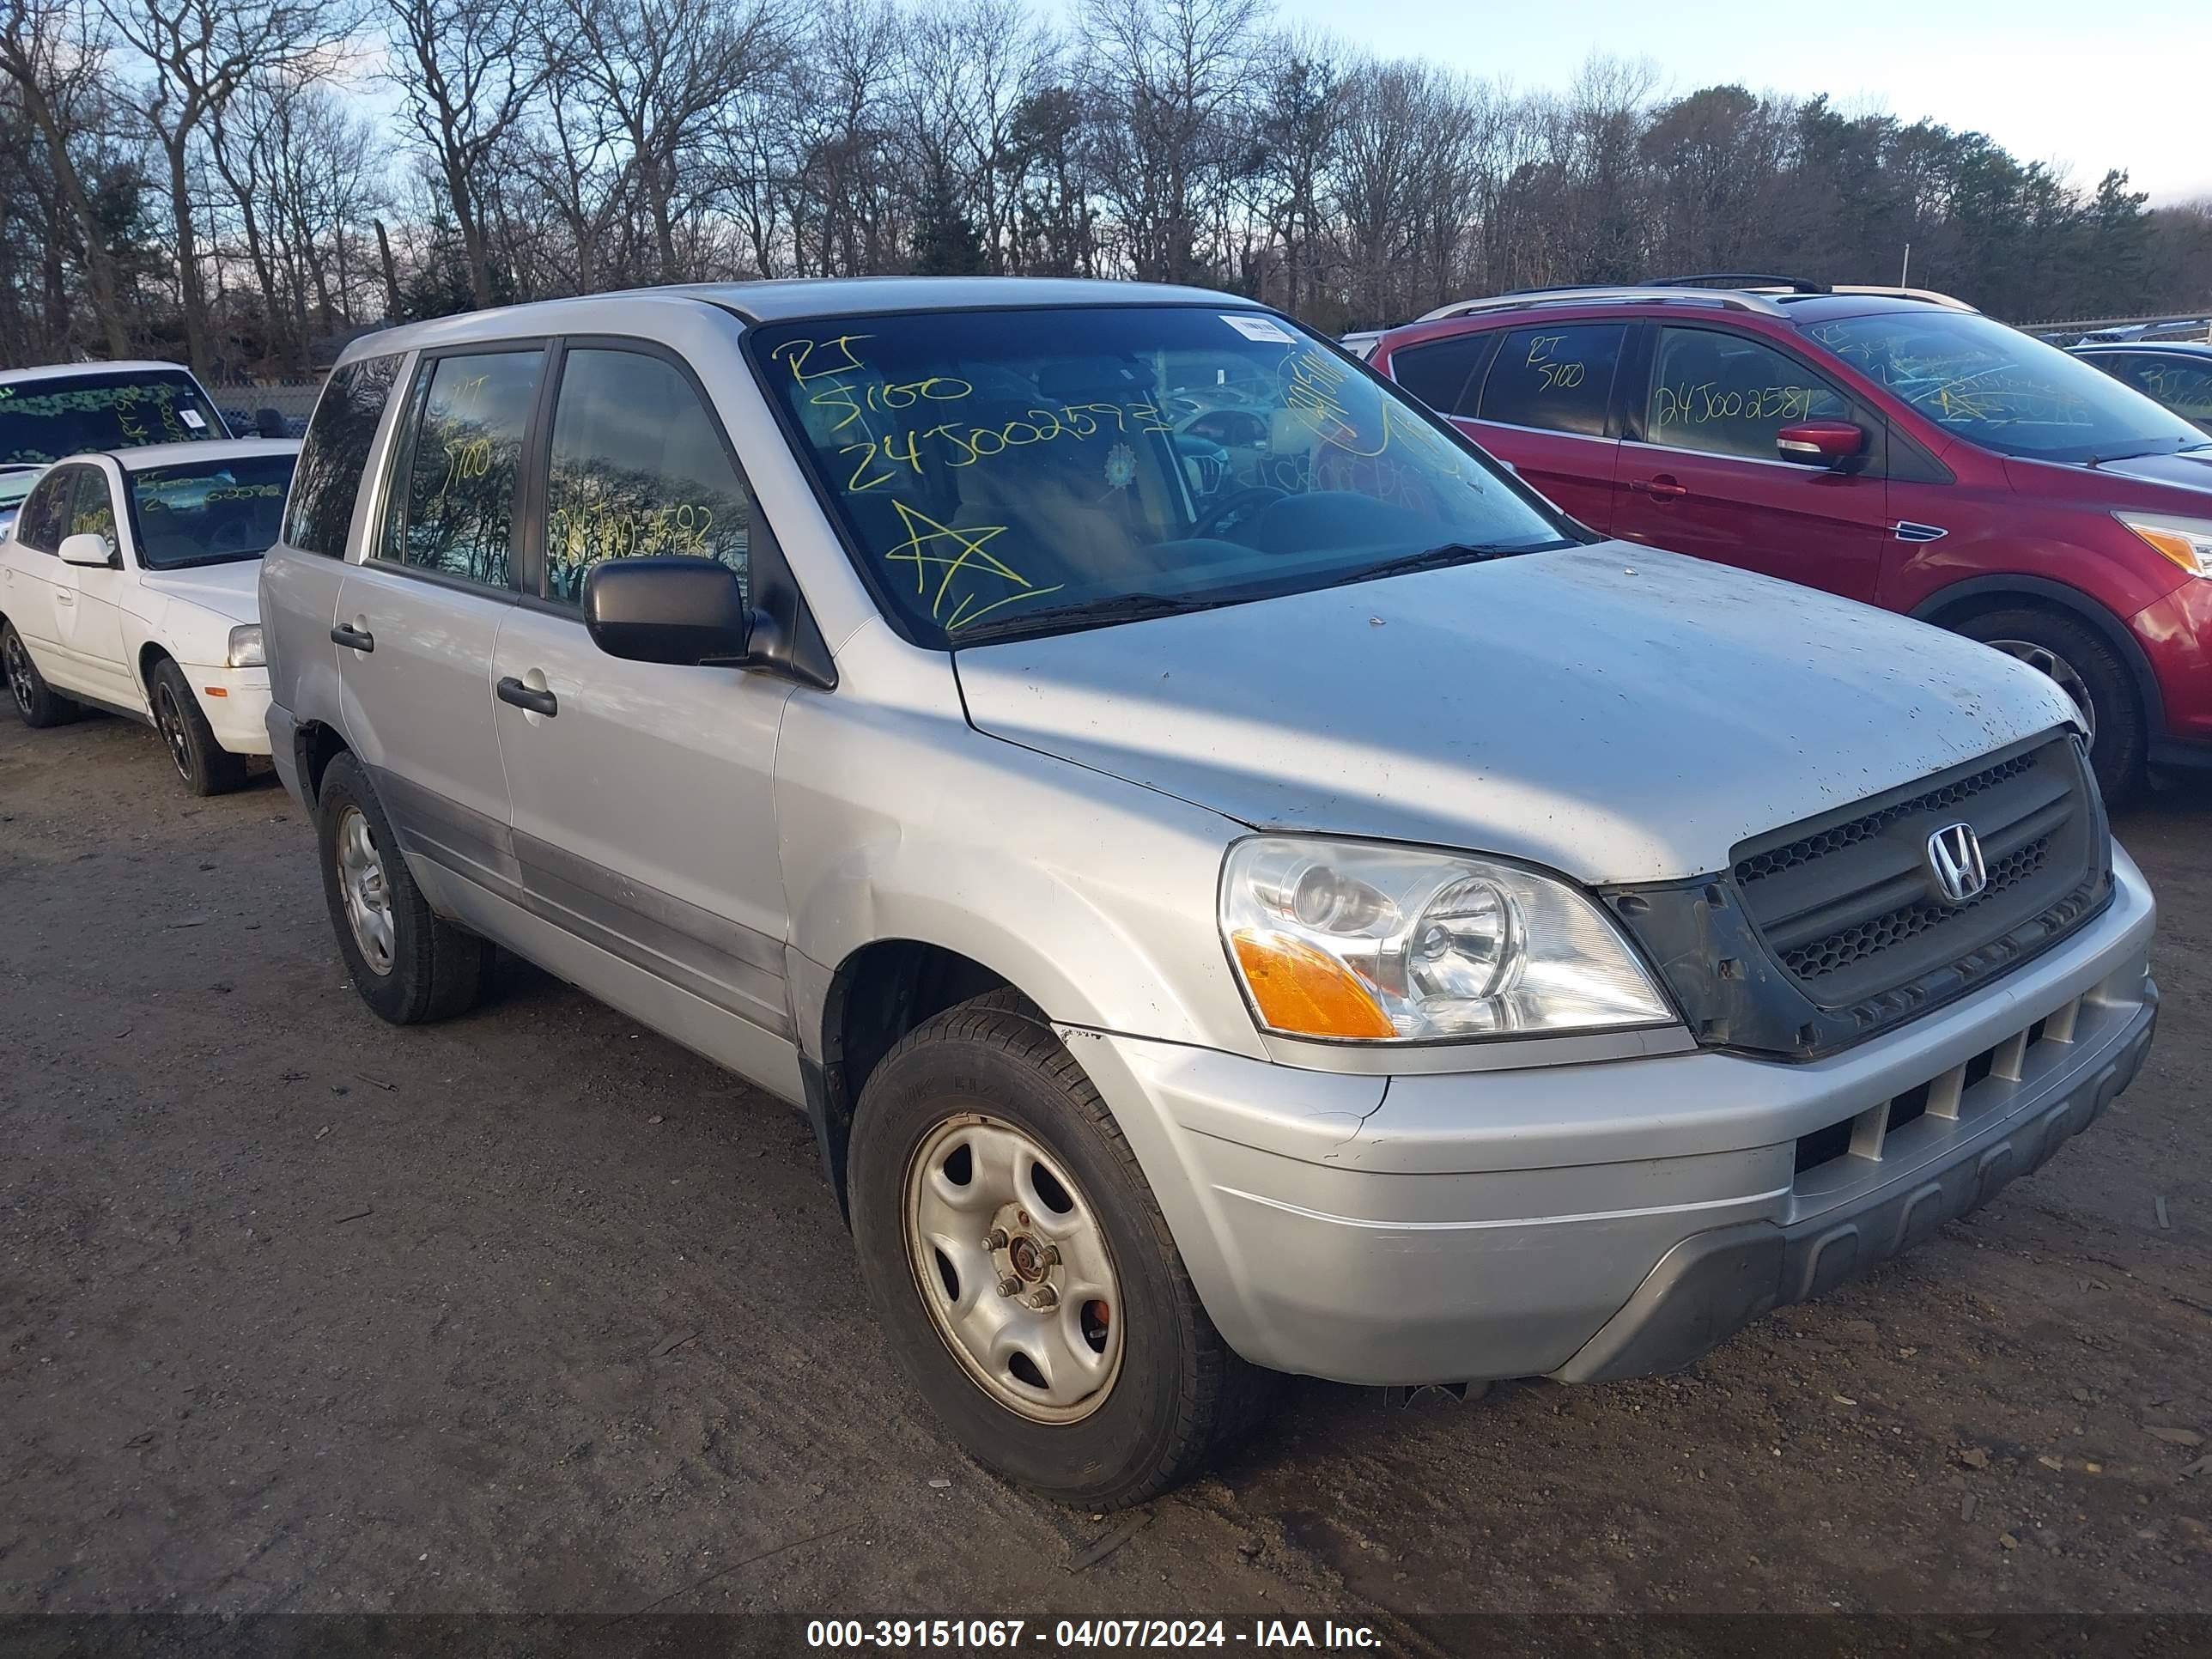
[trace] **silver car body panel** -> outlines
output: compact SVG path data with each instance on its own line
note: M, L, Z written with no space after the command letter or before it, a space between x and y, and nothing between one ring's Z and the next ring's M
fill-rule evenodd
M1247 823L1424 842L1523 859L1598 884L1661 881L1723 869L1745 838L1896 787L2072 720L2072 708L2048 679L2021 665L2000 668L1978 643L1795 585L1626 544L1611 543L1343 586L1216 611L959 652L956 661L968 708L980 729L1208 805ZM1820 687L1814 719L1796 698L1779 707L1759 686Z
M1683 1285L1711 1279L1711 1238L1789 1270L1803 1231L1966 1204L2032 1130L2045 1153L2131 1075L2155 1008L2145 968L2152 902L2123 854L2111 903L2059 945L1944 1006L1826 1059L1790 1065L1699 1048L1681 1029L1389 1051L1263 1037L1242 998L1213 920L1224 851L1255 825L1414 841L1544 863L1589 884L1666 881L1722 869L1741 841L2067 723L2071 708L2040 676L1978 646L1807 590L1613 543L946 655L903 642L879 616L741 356L742 319L1001 304L1237 303L1188 289L907 280L654 290L441 319L374 337L349 356L415 353L471 343L585 334L650 339L683 356L706 388L836 665L834 690L728 669L659 669L599 656L572 616L362 565L403 397L395 391L371 453L345 563L277 547L263 565L274 750L289 787L305 793L297 733L334 732L368 765L432 905L786 1100L800 1101L840 972L872 945L919 940L980 963L1042 1006L1107 1100L1153 1188L1210 1314L1238 1350L1259 1363L1357 1382L1425 1382L1541 1371L1600 1376L1644 1361ZM1793 1179L1793 1142L1993 1052L2012 1066L1810 1186ZM542 678L563 710L550 722L494 699L502 674ZM333 622L360 619L377 635L370 658L329 643Z

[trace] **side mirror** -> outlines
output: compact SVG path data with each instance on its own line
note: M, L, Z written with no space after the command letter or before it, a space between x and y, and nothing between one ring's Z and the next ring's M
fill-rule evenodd
M280 439L289 435L284 416L274 407L263 407L254 412L254 424L257 434L261 437Z
M605 653L620 659L684 665L708 664L742 665L750 659L755 619L731 568L714 560L684 556L603 559L586 573L581 594L584 619L592 640Z
M1863 454L1869 437L1864 428L1850 422L1822 420L1804 422L1784 426L1776 434L1776 446L1781 459L1836 470L1844 469Z
M81 567L110 568L120 568L119 552L105 535L87 532L72 534L64 538L58 549L59 556L65 563Z

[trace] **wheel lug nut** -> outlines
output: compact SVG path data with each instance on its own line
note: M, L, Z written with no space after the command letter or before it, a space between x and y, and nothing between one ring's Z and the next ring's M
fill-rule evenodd
M1003 1229L994 1228L982 1240L982 1248L991 1252L1005 1249L1009 1242L1008 1236Z
M1000 1294L1006 1297L1012 1297L1018 1294L1020 1289L1020 1280L1013 1275L1006 1275L999 1280L997 1288Z
M1040 1249L1039 1261L1043 1267L1048 1267L1058 1265L1060 1260L1060 1255L1055 1245L1046 1244Z
M1054 1307L1058 1300L1057 1293L1050 1285L1045 1285L1038 1287L1030 1300L1030 1306L1039 1311L1048 1310Z

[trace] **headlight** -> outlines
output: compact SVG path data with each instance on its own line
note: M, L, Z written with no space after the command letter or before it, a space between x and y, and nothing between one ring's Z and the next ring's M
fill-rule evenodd
M1291 1036L1388 1043L1673 1024L1672 1009L1604 912L1563 881L1486 860L1372 844L1267 836L1237 842L1224 862L1219 906L1220 930L1255 1017L1263 1029Z
M2114 516L2136 536L2189 574L2201 577L2212 577L2212 521L2167 515L2116 513Z
M234 626L228 633L227 664L230 668L238 668L265 665L262 626L258 624Z

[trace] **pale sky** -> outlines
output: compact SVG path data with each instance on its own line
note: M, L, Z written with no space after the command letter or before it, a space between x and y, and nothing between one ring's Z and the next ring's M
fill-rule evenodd
M2140 0L2100 8L2074 0L1834 0L1824 5L1791 0L1528 0L1497 6L1470 0L1275 0L1279 22L1310 26L1381 57L1423 56L1525 91L1562 89L1591 52L1652 62L1665 91L1679 95L1703 85L1735 82L1755 90L1802 95L1826 91L1838 106L1984 131L2022 161L2058 164L2086 191L2110 167L2124 168L2154 205L2212 196L2212 0Z

